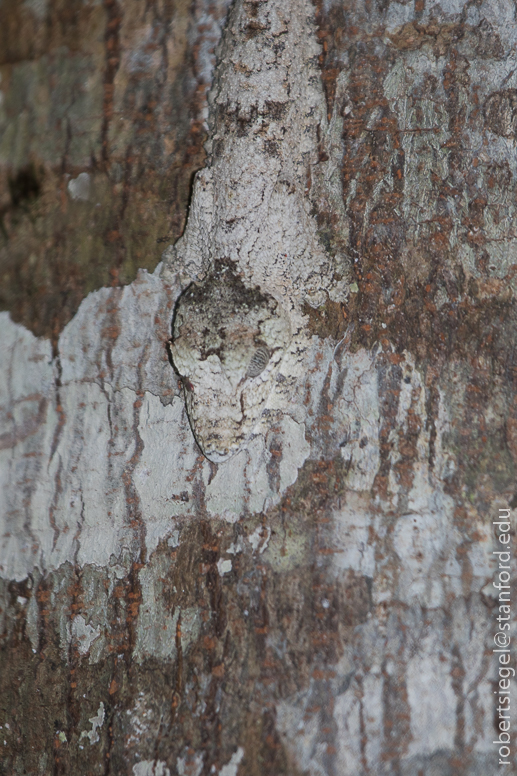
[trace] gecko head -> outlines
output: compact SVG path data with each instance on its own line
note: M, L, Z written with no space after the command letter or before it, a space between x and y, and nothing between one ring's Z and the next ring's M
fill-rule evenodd
M194 435L204 455L210 460L217 463L224 461L240 450L247 441L261 417L274 384L274 378L291 339L289 321L277 300L257 288L249 288L235 272L231 262L216 261L210 274L203 282L190 285L178 299L173 319L173 335L170 347L173 363L183 382L188 415Z

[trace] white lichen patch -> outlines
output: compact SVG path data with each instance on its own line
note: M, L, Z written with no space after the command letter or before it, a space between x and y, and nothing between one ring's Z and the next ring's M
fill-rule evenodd
M148 550L152 551L156 543L152 536L160 537L171 525L171 519L188 514L192 508L194 481L186 475L202 469L204 463L194 443L186 420L184 402L178 397L174 397L172 403L164 405L157 396L146 393L142 400L142 405L139 415L138 431L143 444L143 449L134 472L134 480L144 514L149 516ZM159 470L161 476L156 476Z
M217 567L219 575L222 576L228 573L232 570L232 561L229 559L220 559L217 563Z
M266 526L258 526L248 538L250 544L254 553L258 552L260 554L264 553L268 546L271 535L271 529Z
M411 710L411 724L412 742L409 747L409 754L429 754L437 749L454 750L455 714L456 699L452 684L451 664L439 654L439 643L436 639L438 650L424 646L421 653L409 661L406 678L409 705ZM422 703L422 698L433 698L433 703Z
M231 543L231 545L227 548L226 553L234 555L239 554L245 551L245 545L242 537L240 535L237 540Z
M308 537L304 533L289 527L285 533L280 532L272 537L266 537L267 543L264 540L259 529L248 539L254 548L261 548L259 552L263 551L265 560L273 570L282 573L287 573L297 567L301 567L308 557L310 549Z
M352 570L369 577L374 577L375 569L375 548L370 539L371 528L375 525L375 521L368 509L368 500L363 497L351 493L343 507L334 514L334 546L336 551L333 555L333 568L337 574L347 570Z
M378 374L373 357L362 349L357 354L347 356L346 374L342 389L336 403L335 422L341 420L340 434L342 438L341 447L341 455L348 467L347 483L352 490L368 492L372 486L380 464L379 439L379 421L380 415L378 385ZM340 371L336 369L336 378Z
M99 730L104 723L105 717L105 710L104 703L100 702L97 712L98 713L89 719L90 724L91 722L92 727L90 731L82 731L78 741L80 741L84 738L88 738L91 745L96 744L100 739Z
M139 572L142 597L139 612L134 653L135 658L140 664L149 657L153 657L168 661L176 658L177 648L178 621L181 617L181 648L185 652L191 643L197 640L201 627L201 617L198 609L190 607L181 610L177 607L172 609L166 604L170 596L164 587L170 567L170 559L162 554L155 554L146 567Z
M185 756L177 758L177 770L178 776L200 776L203 766L203 755L201 754L188 752Z
M14 324L7 313L0 313L0 357L2 365L0 372L0 517L1 533L0 574L8 578L24 579L36 561L39 549L26 525L26 508L27 487L33 492L33 487L46 481L46 465L49 457L45 452L51 444L56 417L53 405L54 367L52 361L51 346L49 340L37 339L21 325ZM48 511L52 499L50 487L45 493L42 487L39 508L48 528Z
M78 651L82 655L87 655L94 642L100 637L101 633L100 627L93 627L89 622L88 624L82 615L78 615L72 622L72 636L76 643Z
M133 776L170 776L170 771L165 762L160 760L145 760L133 765Z
M278 501L278 496L295 482L299 469L310 454L310 446L305 439L304 425L296 422L286 414L269 431L269 436L258 435L247 447L225 463L219 466L216 475L206 486L206 502L209 512L213 515L219 515L231 522L235 522L243 512L260 512ZM279 478L271 477L271 469L279 449L283 452L278 462ZM242 497L246 493L245 501Z
M238 768L244 756L244 749L239 746L230 759L230 761L220 769L219 776L237 776Z
M90 193L91 183L90 176L87 172L82 172L75 178L70 179L67 186L70 197L74 200L88 201L90 197Z

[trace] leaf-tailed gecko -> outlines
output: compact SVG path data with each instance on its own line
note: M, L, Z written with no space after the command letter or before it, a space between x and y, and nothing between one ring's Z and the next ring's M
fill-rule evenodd
M326 108L317 60L320 49L315 36L314 8L310 0L236 0L230 14L210 97L208 156L206 166L196 175L186 229L180 241L166 251L163 276L166 281L182 267L184 284L190 284L179 298L175 310L171 348L172 360L183 381L189 421L199 446L209 461L222 462L241 449L270 411L280 410L289 399L290 387L303 371L303 355L310 340L302 307L306 301L314 307L324 302L333 279L331 258L320 244L308 194L313 166L318 164L318 131L326 120Z

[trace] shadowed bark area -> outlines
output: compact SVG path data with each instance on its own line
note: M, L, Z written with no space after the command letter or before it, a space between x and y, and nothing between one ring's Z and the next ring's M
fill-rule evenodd
M500 616L515 629L515 618L492 583L499 572L493 551L508 550L514 596L517 439L516 377L517 21L513 5L493 2L319 2L310 7L326 109L306 187L307 203L343 293L302 311L312 337L303 378L294 386L291 411L268 410L269 426L232 459L218 465L205 459L194 441L166 348L181 281L167 282L153 272L163 251L184 229L193 174L204 165L213 67L238 61L231 47L235 9L242 9L246 42L264 32L263 11L273 0L222 2L9 2L0 5L0 308L0 348L0 774L172 776L484 776L517 772L513 742L508 765L499 767L498 667L493 640ZM281 104L272 100L257 110L229 115L238 139L261 122L283 121ZM501 513L509 522L510 544L500 544L494 522ZM277 140L265 148L278 157ZM283 51L280 26L274 44Z
M10 310L13 317L39 335L55 338L74 314L85 295L100 286L132 282L139 268L155 269L165 245L177 238L183 229L192 176L203 164L206 133L203 122L212 65L228 3L223 0L204 7L203 3L124 3L108 0L102 3L5 3L0 10L0 64L2 99L0 118L0 309Z

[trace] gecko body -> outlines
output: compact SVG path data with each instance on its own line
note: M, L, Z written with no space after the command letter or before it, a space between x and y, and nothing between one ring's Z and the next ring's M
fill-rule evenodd
M172 360L183 381L188 414L192 429L205 456L220 463L244 447L268 409L277 410L287 401L293 378L300 374L303 355L309 340L303 306L306 301L313 306L323 303L332 281L331 261L320 243L308 195L312 167L318 164L318 130L325 121L325 104L317 62L319 47L316 40L312 5L309 0L237 0L231 12L223 42L224 56L216 72L211 95L207 165L196 176L186 229L181 239L165 253L164 279L182 267L187 287L177 301L171 345Z

